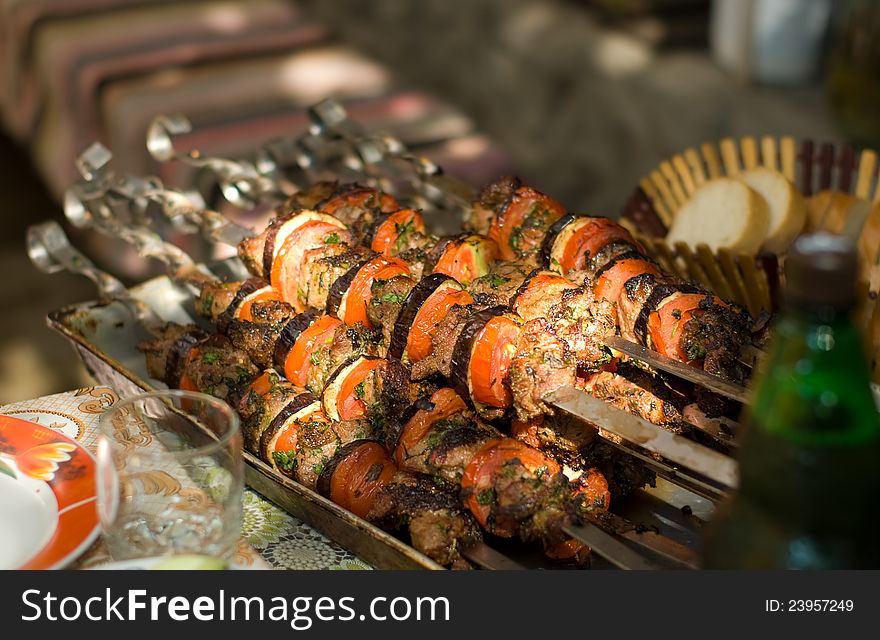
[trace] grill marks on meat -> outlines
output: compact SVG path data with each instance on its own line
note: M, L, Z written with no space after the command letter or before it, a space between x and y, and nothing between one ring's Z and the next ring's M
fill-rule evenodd
M388 528L407 528L413 545L440 564L456 569L470 568L470 564L461 556L461 548L482 540L481 531L471 515L464 510L459 500L450 492L439 488L438 484L427 477L406 472L398 472L390 484L382 489L366 519Z
M686 323L680 339L681 346L690 359L703 361L704 371L742 383L745 378L745 373L737 358L744 336L749 335L750 323L747 313L738 308L717 304L712 296L708 296L698 305L702 312Z
M554 411L543 402L543 397L548 393L561 387L572 386L576 383L576 363L572 353L566 344L557 337L550 322L543 318L537 318L526 323L523 327L516 345L516 352L511 361L510 372L510 381L517 418L522 421L528 421L546 413L552 415Z
M585 288L563 290L559 303L551 307L549 320L555 329L557 336L566 343L569 349L573 352L580 371L593 371L607 364L610 359L610 354L604 345L604 341L607 336L616 334L616 326L607 301L596 301Z
M259 323L247 321L233 320L226 329L230 340L235 347L247 353L254 363L263 368L272 367L274 346L284 326L284 323Z
M493 485L494 497L490 517L493 526L507 529L514 526L519 538L526 542L539 541L547 547L564 542L567 538L562 531L563 527L572 521L572 512L575 506L572 502L572 487L563 474L559 473L549 478L538 477L517 458L506 462L496 475Z
M157 330L154 338L139 343L137 347L145 356L148 374L153 378L174 386L179 379L186 355L180 353L180 347L191 347L207 338L206 334L197 325L191 324L185 325L169 324Z
M409 448L398 452L401 468L434 476L456 485L460 482L466 466L478 451L490 440L501 436L497 430L475 419L471 412L460 412L433 424L423 438Z
M619 363L615 372L603 371L593 375L586 383L585 390L593 396L605 401L615 407L636 415L652 423L675 432L681 432L687 428L681 412L688 400L670 387L657 375L631 363Z

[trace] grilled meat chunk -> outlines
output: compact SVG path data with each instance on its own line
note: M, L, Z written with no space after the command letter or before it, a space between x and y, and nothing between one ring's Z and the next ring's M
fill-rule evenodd
M596 301L585 288L564 290L558 303L550 307L548 319L553 327L558 338L564 341L575 357L580 372L594 371L606 365L610 360L610 353L604 345L605 338L616 333L616 326L607 301Z
M314 184L301 191L292 194L284 203L281 208L281 215L305 209L309 210L313 210L317 208L321 202L325 201L329 198L341 188L337 181L323 181Z
M227 334L232 344L248 354L254 363L263 368L270 368L273 364L273 353L275 344L284 325L283 323L261 323L237 320L233 320L227 327Z
M525 262L507 261L499 261L492 265L488 274L472 281L468 289L475 299L480 298L486 306L507 305L526 279L534 270L533 266Z
M320 413L315 413L298 422L298 431L296 451L295 476L300 483L311 489L315 489L319 477L325 465L331 460L337 449L349 442L360 439L373 437L368 420L332 422Z
M397 449L398 462L402 468L412 471L431 475L457 485L461 481L466 465L489 440L500 435L498 431L475 419L470 412L461 412L432 424L429 430L420 440L410 445L400 444Z
M472 567L461 555L461 548L482 539L481 531L471 515L462 508L461 503L453 493L444 489L428 476L398 471L392 482L379 493L367 519L385 528L407 528L413 545L440 564L456 569L467 569Z
M510 384L514 400L514 406L519 421L529 421L543 414L553 414L553 410L544 403L543 398L547 393L564 386L574 386L577 375L575 358L565 343L556 336L550 323L545 318L537 318L526 323L521 332L510 367Z
M681 412L688 400L664 383L661 378L642 368L630 363L619 363L615 372L603 371L589 377L584 389L592 395L607 402L613 406L638 416L654 424L679 433L686 429Z
M738 359L741 346L747 343L750 330L748 314L740 308L718 304L712 296L707 296L698 304L702 313L688 321L685 325L680 338L680 343L689 360L702 360L704 371L741 383L745 378L745 373Z

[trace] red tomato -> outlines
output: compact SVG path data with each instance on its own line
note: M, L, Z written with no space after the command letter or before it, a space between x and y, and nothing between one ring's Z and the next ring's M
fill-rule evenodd
M585 268L589 259L594 256L603 248L612 242L619 241L625 241L635 244L635 241L627 230L611 220L604 218L592 218L573 234L564 248L559 262L564 274L573 269L581 270Z
M441 273L451 276L467 287L473 280L488 273L488 267L498 259L499 251L498 246L493 240L479 236L473 235L449 242L434 268L432 273ZM477 252L482 256L482 262L477 261Z
M531 252L540 246L544 231L554 222L564 215L565 211L561 204L548 196L530 187L522 186L517 189L509 203L502 212L494 217L489 229L488 236L498 244L502 260L515 260L525 253ZM540 225L533 227L527 224L526 218L534 213L535 207L546 214ZM536 231L530 238L523 235L521 229L532 229ZM513 241L515 230L520 230L516 236L519 240Z
M413 450L424 438L434 424L466 409L466 404L452 388L443 388L433 393L429 401L435 405L431 411L421 410L417 411L407 423L400 436L395 452L395 460L402 465L409 450Z
M528 472L535 475L538 480L556 475L560 470L559 465L539 451L517 440L510 438L502 438L489 441L481 448L467 466L462 477L461 486L466 498L465 503L480 524L495 534L504 537L510 537L516 533L516 523L499 519L492 523L489 522L493 501L487 493L494 490L495 477L505 464L517 459Z
M354 278L346 294L344 318L340 318L348 325L353 325L360 322L369 328L373 328L367 317L367 305L371 296L372 283L376 280L388 279L400 275L411 275L408 265L400 259L380 256L364 264Z
M656 266L647 260L636 258L628 258L619 261L602 273L595 283L594 290L594 295L597 300L605 299L610 302L616 302L624 288L625 283L632 278L644 274L661 275Z
M397 469L384 448L379 443L369 442L359 447L337 464L330 481L330 499L338 505L363 518L367 516L373 505L377 495L393 478Z
M476 338L469 367L472 396L475 401L494 407L502 408L512 406L512 395L509 385L509 372L511 360L521 329L516 322L505 316L496 316L487 322Z
M382 359L364 359L348 372L340 387L336 400L337 409L339 413L340 420L351 420L365 416L366 407L363 401L357 397L357 386L375 369L382 368L386 365L386 361Z
M285 377L294 385L304 387L308 380L308 376L312 366L311 355L320 346L332 342L336 329L343 323L332 316L325 315L320 317L301 333L290 350L284 363L284 369Z
M525 289L518 293L513 303L512 309L518 313L520 308L528 310L535 308L539 308L541 301L548 298L548 290L552 290L551 287L575 288L575 285L569 280L557 274L545 273L540 273L533 276Z
M703 294L684 294L672 298L661 307L649 315L648 322L648 331L652 347L659 353L683 362L688 362L686 354L681 347L680 340L685 324L692 318L700 303L707 296Z
M371 250L386 256L394 256L399 253L397 243L403 230L407 229L411 232L425 233L426 228L421 213L412 209L404 209L391 214L378 228L375 233L371 245Z
M408 335L406 352L411 362L416 362L430 355L433 349L432 339L440 323L446 316L451 308L456 305L464 306L473 303L473 297L466 291L447 287L436 292L427 299L416 314L412 326Z
M253 317L251 313L252 306L256 303L274 300L282 300L281 294L276 290L271 287L265 287L249 295L243 300L235 314L236 318L246 321L253 321Z
M338 235L346 231L340 225L321 220L309 220L294 230L286 237L282 246L275 256L272 265L270 280L271 285L279 292L283 300L289 303L298 311L304 310L305 302L300 294L301 285L300 270L302 262L302 254L310 249L322 246L326 243L327 237L331 234Z

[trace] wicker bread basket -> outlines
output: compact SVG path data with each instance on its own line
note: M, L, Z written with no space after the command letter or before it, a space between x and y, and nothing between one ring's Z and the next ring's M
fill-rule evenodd
M766 137L760 138L724 139L717 144L704 144L698 149L690 148L663 162L640 182L621 212L621 223L628 227L643 245L647 253L670 272L702 283L723 298L735 301L747 308L753 316L778 310L783 286L782 266L784 255L763 253L758 255L738 254L724 249L713 252L706 245L692 246L680 242L670 245L665 240L666 233L678 212L702 183L713 178L734 177L742 171L764 166L782 172L807 197L829 189L854 196L856 204L848 209L846 215L863 220L872 212L880 211L880 184L877 153L871 150L857 151L853 146L817 145L808 139L798 143L791 137ZM880 269L878 262L879 245L871 248L870 257L863 266L861 320L869 337L875 381L880 381ZM842 228L856 229L855 236L859 236L861 224L849 225L844 222Z

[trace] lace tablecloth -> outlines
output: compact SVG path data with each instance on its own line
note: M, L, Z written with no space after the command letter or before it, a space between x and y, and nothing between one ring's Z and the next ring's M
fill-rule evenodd
M233 560L238 564L257 568L294 569L323 569L336 570L371 569L369 565L304 523L295 518L246 487L243 497L242 537ZM0 413L37 423L57 430L69 437L77 440L85 447L94 453L100 415L118 400L117 394L109 387L87 387L76 390L2 406ZM99 539L74 565L78 568L88 568L111 560Z

